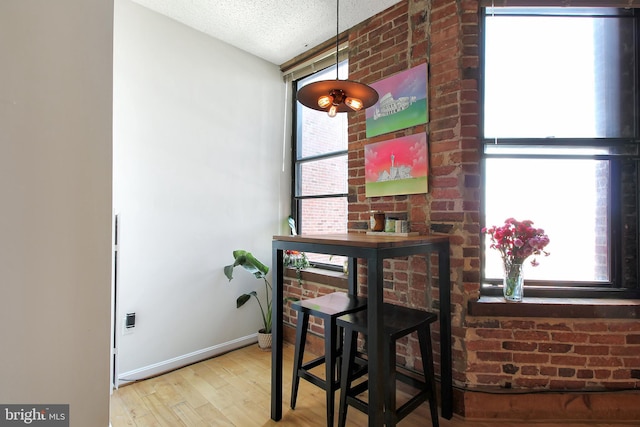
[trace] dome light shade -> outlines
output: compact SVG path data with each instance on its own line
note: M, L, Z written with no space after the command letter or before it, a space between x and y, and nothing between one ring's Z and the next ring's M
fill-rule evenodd
M321 111L327 111L329 106L335 106L336 113L341 112L355 111L372 106L378 101L379 95L374 89L367 85L359 82L348 80L326 80L311 83L301 88L297 91L297 98L300 103L309 108Z
M321 111L326 111L330 117L334 117L339 112L359 111L363 108L368 108L375 104L378 100L379 96L376 90L365 84L359 82L348 80L339 80L338 75L339 41L339 0L336 0L336 80L331 80L317 81L304 86L297 91L297 99L303 105L309 108Z

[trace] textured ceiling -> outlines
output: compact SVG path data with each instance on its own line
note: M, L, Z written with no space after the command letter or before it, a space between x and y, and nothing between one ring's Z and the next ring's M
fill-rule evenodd
M134 2L250 53L277 65L281 64L336 36L336 0L133 0ZM399 2L399 0L340 0L339 32L346 30Z

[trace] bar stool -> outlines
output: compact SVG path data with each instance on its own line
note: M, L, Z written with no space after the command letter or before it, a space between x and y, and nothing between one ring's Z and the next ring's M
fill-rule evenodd
M385 381L384 412L386 426L394 426L422 403L429 399L432 427L438 427L439 423L437 408L430 326L437 318L436 314L391 304L384 303L383 308L384 329L383 342L383 369ZM357 346L357 334L361 333L366 336L368 332L367 321L367 310L338 317L336 325L343 328L345 333L340 398L338 427L344 427L346 422L347 406L350 405L363 412L368 413L368 404L357 396L368 389L368 379L352 387L353 378L350 374ZM396 340L417 330L424 371L424 380L407 375L396 370ZM396 379L410 385L419 391L400 407L396 409Z
M342 328L338 331L336 320L339 316L360 311L366 309L366 298L350 295L344 292L336 292L319 297L292 302L291 307L298 312L298 317L294 355L291 400L291 408L295 409L300 378L304 379L326 391L327 426L333 427L334 421L335 393L340 385L340 369L339 360L342 350ZM304 364L303 359L310 314L324 320L324 340L325 354ZM325 363L325 379L313 374L310 370Z

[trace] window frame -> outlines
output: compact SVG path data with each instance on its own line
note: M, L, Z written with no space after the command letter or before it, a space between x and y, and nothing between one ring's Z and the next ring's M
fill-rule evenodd
M485 95L485 78L486 18L491 16L491 7L481 7L479 25L480 32L479 83L479 123L481 189L480 198L480 227L486 227L485 220L486 160L493 158L572 158L602 160L609 160L610 201L608 218L610 235L609 251L610 261L609 282L573 282L525 280L525 292L527 296L549 298L614 298L629 299L640 298L640 287L637 279L633 286L622 287L623 263L621 256L623 241L623 224L620 206L622 199L621 165L625 160L635 164L635 179L636 191L640 193L640 120L639 116L640 108L640 40L636 36L635 43L635 77L636 88L633 96L636 110L634 115L635 135L630 138L554 138L554 146L611 147L614 154L585 156L559 155L524 155L487 153L486 147L493 146L499 141L499 145L510 146L527 146L540 145L544 138L489 138L484 135ZM502 296L502 279L486 279L485 274L485 245L487 237L481 234L480 245L480 295L485 296ZM635 266L636 278L640 277L640 231L636 231L635 239L636 243L635 248L636 261ZM625 19L634 19L635 33L640 29L640 16L635 9L632 16ZM636 215L636 230L640 230L640 215ZM640 204L636 199L636 212L639 212Z
M348 204L348 193L332 193L308 195L298 195L298 189L301 183L298 179L302 165L309 162L340 157L344 156L348 159L348 147L343 150L333 151L317 155L313 155L299 158L298 153L299 139L298 130L298 119L297 94L299 81L311 76L316 73L336 65L335 63L323 69L314 71L314 73L302 76L292 81L292 135L291 142L292 146L291 167L291 216L295 221L297 231L299 234L304 222L301 216L302 204L305 200L322 199L332 199L345 198ZM343 267L339 265L313 261L313 267L327 270L343 272ZM341 63L345 61L344 58Z

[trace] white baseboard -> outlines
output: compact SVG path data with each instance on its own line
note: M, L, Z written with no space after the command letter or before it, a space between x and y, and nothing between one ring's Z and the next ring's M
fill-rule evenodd
M118 386L152 377L213 357L257 342L257 334L253 334L245 337L190 353L127 372L120 373L118 376Z

